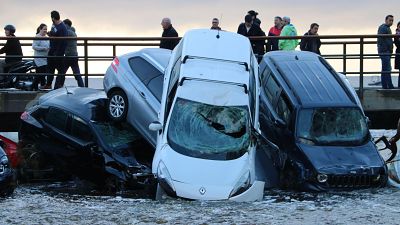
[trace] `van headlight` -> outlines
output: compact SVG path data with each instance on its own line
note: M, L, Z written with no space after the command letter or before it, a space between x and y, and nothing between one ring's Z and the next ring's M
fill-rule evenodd
M157 171L157 176L159 180L160 185L165 189L166 192L171 191L175 192L175 187L174 187L172 179L168 170L163 161L160 161ZM168 187L165 186L168 185Z
M7 170L9 167L9 162L7 156L3 156L0 160L0 175L4 174Z
M233 197L241 194L247 190L250 186L250 173L248 170L247 172L243 174L236 184L232 190L230 194L230 197Z

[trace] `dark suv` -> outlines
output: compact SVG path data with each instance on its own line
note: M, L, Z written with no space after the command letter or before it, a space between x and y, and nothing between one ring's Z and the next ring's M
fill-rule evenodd
M357 96L346 79L339 74L321 57L313 53L293 51L290 52L272 52L265 55L260 65L261 92L260 99L260 118L261 136L269 150L270 156L274 159L275 165L281 172L281 185L285 187L292 187L304 190L311 190L318 191L332 189L347 189L377 187L387 184L387 168L373 142L367 124L367 117L365 116Z
M85 88L63 88L48 93L39 98L39 103L29 109L21 115L21 127L19 133L19 150L24 162L21 167L21 174L24 179L39 179L51 175L56 176L66 174L75 175L93 182L107 188L121 188L119 184L128 185L144 184L152 176L150 167L154 151L145 141L141 141L141 135L128 124L124 122L115 123L110 120L106 112L107 96L103 91Z

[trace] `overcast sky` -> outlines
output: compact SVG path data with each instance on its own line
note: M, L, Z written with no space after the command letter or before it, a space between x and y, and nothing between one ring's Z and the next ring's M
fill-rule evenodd
M236 32L238 24L243 21L247 11L253 9L258 12L262 22L261 26L264 31L268 31L272 24L273 16L291 16L293 24L297 27L299 34L305 33L311 23L316 22L320 24L320 34L374 34L386 15L394 14L396 24L400 17L400 0L305 0L299 1L293 0L277 1L255 0L240 1L218 0L185 1L173 0L149 0L145 1L129 0L51 0L0 0L0 24L14 24L17 28L17 36L33 36L37 26L41 23L51 24L50 11L56 10L60 12L62 19L67 18L71 19L79 36L159 36L161 32L160 20L164 17L170 17L174 26L181 37L188 29L210 27L212 17L221 18L221 25L223 29Z

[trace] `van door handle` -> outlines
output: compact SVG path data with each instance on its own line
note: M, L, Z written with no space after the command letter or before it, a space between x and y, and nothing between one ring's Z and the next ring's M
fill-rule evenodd
M145 100L146 97L144 93L144 92L141 91L139 92L143 99L144 98Z

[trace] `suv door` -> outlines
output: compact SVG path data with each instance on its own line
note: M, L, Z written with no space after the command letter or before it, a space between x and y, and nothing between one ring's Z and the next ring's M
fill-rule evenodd
M129 64L133 72L140 81L140 83L133 84L138 94L133 101L131 105L134 111L133 113L128 114L129 121L136 121L135 125L141 134L145 136L147 140L151 140L152 144L155 145L156 136L156 132L153 132L148 129L150 123L157 120L158 114L157 116L160 106L160 101L162 90L163 73L159 70L153 65L144 59L140 57L134 57L129 60Z

